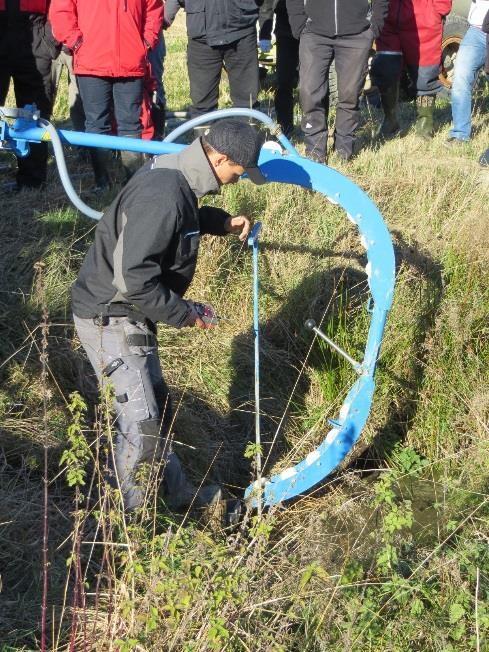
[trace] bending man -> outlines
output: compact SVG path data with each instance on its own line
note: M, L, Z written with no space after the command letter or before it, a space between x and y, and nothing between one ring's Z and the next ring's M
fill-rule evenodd
M213 125L206 136L196 140L179 154L158 156L144 166L128 183L105 212L95 231L95 240L88 252L72 291L72 301L76 330L100 382L110 381L114 386L117 437L112 461L126 509L135 509L143 503L147 488L141 478L141 467L166 462L164 479L170 503L175 507L190 502L189 487L175 454L171 453L167 439L172 418L170 396L163 378L157 351L156 323L161 321L176 328L209 326L200 317L195 302L183 298L195 273L200 237L205 234L223 235L234 232L244 241L250 230L250 220L244 216L231 217L225 210L206 206L198 208L198 199L210 193L218 192L221 186L236 182L245 170L256 183L265 181L256 166L262 141L260 133L248 124L237 120L224 120Z

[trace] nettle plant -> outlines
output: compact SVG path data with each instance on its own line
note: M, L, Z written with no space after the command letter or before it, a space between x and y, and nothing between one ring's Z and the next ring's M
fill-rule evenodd
M378 509L381 516L380 523L380 534L382 542L382 546L376 557L376 566L378 573L382 576L387 576L397 572L400 559L400 546L403 539L401 534L408 531L413 525L413 512L411 500L400 497L400 493L397 489L401 479L407 476L412 480L418 478L427 462L420 457L413 449L397 446L392 454L393 465L381 478L374 487L375 497L372 505Z

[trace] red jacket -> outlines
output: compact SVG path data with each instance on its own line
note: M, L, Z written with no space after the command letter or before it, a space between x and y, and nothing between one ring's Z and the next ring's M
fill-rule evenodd
M46 14L48 11L49 0L19 0L19 11L26 13L31 13ZM0 11L4 11L7 9L6 4L6 0L0 0Z
M55 38L74 51L73 65L75 74L112 77L144 77L146 70L146 60L147 48L155 46L162 28L163 18L163 0L51 0L49 16Z
M381 33L376 42L377 51L403 52L406 63L416 65L424 66L439 65L441 58L441 47L443 27L442 18L450 12L453 0L390 0L388 15Z

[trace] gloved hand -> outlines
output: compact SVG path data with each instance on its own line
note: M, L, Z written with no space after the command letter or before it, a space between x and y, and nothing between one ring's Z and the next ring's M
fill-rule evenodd
M213 308L210 304L206 304L195 302L191 300L187 300L188 312L184 319L181 323L180 327L187 327L196 326L199 328L205 329L214 327L218 323L218 319Z
M266 53L270 52L271 48L271 40L266 39L262 39L258 41L258 46L261 51L261 52Z

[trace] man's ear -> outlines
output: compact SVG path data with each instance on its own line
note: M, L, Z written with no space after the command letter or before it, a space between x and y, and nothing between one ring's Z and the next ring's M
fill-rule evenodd
M228 159L227 155L218 152L214 152L212 158L212 163L216 168L219 167L228 160Z

